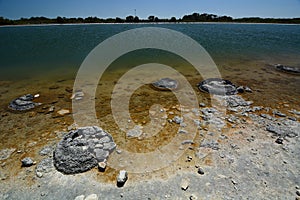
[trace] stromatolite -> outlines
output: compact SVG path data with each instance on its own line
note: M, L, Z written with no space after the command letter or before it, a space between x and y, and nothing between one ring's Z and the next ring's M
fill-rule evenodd
M35 107L39 105L41 105L41 103L37 103L33 102L34 96L31 94L26 94L11 101L8 107L13 110L22 111L33 109Z
M178 88L178 82L176 80L168 78L163 78L157 81L152 83L153 86L158 89L163 90L174 90Z
M210 78L201 82L197 85L200 90L203 91L207 92L211 94L220 95L233 95L237 93L237 88L231 81L222 79L220 78Z
M69 132L58 144L53 154L54 161L54 165L58 171L62 172L66 174L72 174L84 172L89 170L97 166L98 162L106 161L110 153L112 153L116 146L111 135L100 128L95 126L90 127L82 127L75 130Z

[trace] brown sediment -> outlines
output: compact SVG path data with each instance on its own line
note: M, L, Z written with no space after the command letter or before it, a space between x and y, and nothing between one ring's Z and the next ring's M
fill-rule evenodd
M17 150L6 160L0 161L1 165L5 164L2 168L8 176L7 180L21 173L25 173L27 168L21 168L21 159L28 156L33 158L33 160L38 162L44 158L38 154L40 149L50 144L56 143L60 140L55 133L57 131L67 131L68 126L73 124L72 114L61 116L57 115L57 111L61 109L67 109L72 111L71 92L74 80L69 80L59 81L46 79L33 82L32 80L25 80L17 82L5 81L0 81L0 123L1 131L0 135L1 149L10 148L14 148ZM237 85L249 86L254 92L241 94L245 99L253 101L253 105L275 108L288 115L290 109L300 110L300 81L299 77L274 71L271 72L264 68L265 63L252 61L221 66L220 71L223 77L231 81ZM120 131L111 114L111 94L113 90L114 84L121 76L124 71L120 70L115 73L110 72L105 74L99 83L96 96L96 109L102 128L112 134L117 145L129 151L141 153L142 152L150 152L161 146L168 144L177 132L179 125L172 123L166 123L162 132L153 137L141 140L125 138L126 133ZM175 96L170 92L162 92L152 89L149 85L145 85L134 92L131 98L129 111L134 122L138 124L146 124L150 121L149 114L149 108L155 103L159 103L169 112L174 112L167 117L172 118L180 113L176 106L178 102ZM190 145L191 149L187 150L177 161L166 169L162 169L152 174L136 174L131 176L130 179L135 180L142 180L145 176L151 177L156 176L164 179L166 171L170 174L174 173L178 170L189 169L194 168L196 164L213 165L213 161L209 155L200 161L194 156L196 147L200 145L201 137L198 133L194 145ZM15 112L8 110L7 106L11 100L26 93L40 94L40 96L36 101L44 104L28 112ZM209 107L211 102L209 94L200 92L196 86L202 79L196 71L189 68L179 68L192 86L198 98L198 102L203 102ZM99 172L95 169L87 173L96 174L96 179L102 182L114 183L118 171L108 167L104 173ZM33 183L34 171L35 166L29 168L33 171L26 178L27 183ZM228 128L221 131L234 137L238 137L231 133L238 128ZM186 162L186 157L189 155L193 157L192 162ZM51 106L55 106L54 112L47 112ZM241 143L245 140L237 139ZM227 127L231 127L230 122ZM21 149L21 153L16 152Z

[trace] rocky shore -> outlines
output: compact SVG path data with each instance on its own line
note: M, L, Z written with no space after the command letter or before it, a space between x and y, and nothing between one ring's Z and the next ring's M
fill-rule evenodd
M49 91L57 91L55 100L51 99L47 103L46 97L33 95L14 97L9 106L12 110L1 113L2 123L6 119L13 119L9 112L20 118L24 118L32 123L39 123L43 120L51 121L51 130L32 130L28 127L26 134L22 135L22 129L28 125L24 122L17 128L10 128L15 135L26 141L22 148L13 144L13 139L7 142L6 147L0 149L0 199L104 199L295 199L300 198L300 122L300 113L299 109L290 108L284 101L280 106L269 107L261 105L251 97L261 92L255 88L244 86L236 86L231 82L218 79L212 79L198 85L201 95L211 91L219 95L214 96L218 103L211 107L210 100L203 99L197 108L180 107L176 103L160 110L165 121L162 125L166 131L150 144L139 144L143 139L146 121L134 119L137 126L122 135L106 125L107 129L97 127L78 127L71 119L72 109L68 105L72 100L80 101L86 97L82 91L77 91L72 95L72 88L57 86L62 83L49 87ZM116 169L112 167L112 159L117 155L126 160L125 154L122 148L127 145L132 149L140 151L139 147L153 149L162 140L170 142L169 138L179 135L181 139L179 149L172 149L173 153L181 152L181 156L166 167L156 171L141 173L133 173L131 169ZM163 78L147 89L167 94L164 90L177 90L178 84L173 80ZM190 134L190 124L185 120L186 114L192 117L192 122L197 128L196 136L192 139L183 137ZM214 90L212 86L222 87L229 84L224 91L218 89ZM143 108L137 107L132 111L143 112ZM22 114L14 112L28 110ZM105 113L108 120L113 117ZM30 131L39 133L32 136ZM128 144L135 144L141 145L136 147ZM158 165L155 160L150 164ZM185 116L180 115L184 110Z
M23 165L18 176L14 178L5 177L5 166L4 161L15 153L17 149L1 149L0 156L2 165L1 170L1 190L0 199L130 199L270 199L294 199L298 198L300 182L299 176L300 172L300 152L299 143L300 125L299 121L300 115L299 111L292 110L288 113L283 113L276 109L260 106L252 106L253 102L244 100L241 95L218 96L220 104L226 107L226 114L217 107L210 107L201 102L199 109L190 109L190 112L195 112L199 119L195 121L199 131L195 140L184 144L191 146L180 159L161 172L154 172L150 174L128 174L124 172L120 176L129 181L122 187L118 187L116 182L121 181L116 174L114 180L106 182L97 181L97 176L105 176L105 172L100 172L96 170L71 176L62 174L55 169L53 159L53 152L61 147L55 145L46 146L39 150L39 155L42 159L37 163L29 158L22 160ZM168 122L178 126L182 126L182 119L178 115ZM62 141L68 141L66 133L62 133L64 138ZM31 178L34 182L29 185L25 183ZM160 174L166 174L167 178L162 178ZM91 168L96 168L98 160ZM180 132L184 134L184 129ZM153 178L144 178L148 176Z

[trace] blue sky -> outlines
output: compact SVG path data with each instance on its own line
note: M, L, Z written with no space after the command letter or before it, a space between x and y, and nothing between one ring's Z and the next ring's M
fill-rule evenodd
M0 16L12 19L17 19L22 17L41 16L52 18L59 16L72 17L81 17L96 16L101 18L118 17L124 18L129 15L134 15L134 9L137 9L137 15L141 18L146 18L150 15L154 15L160 18L169 18L173 16L179 18L186 14L190 14L194 12L203 13L208 13L220 15L226 15L234 17L234 18L255 16L262 17L283 17L287 18L294 17L300 17L300 0L0 0Z

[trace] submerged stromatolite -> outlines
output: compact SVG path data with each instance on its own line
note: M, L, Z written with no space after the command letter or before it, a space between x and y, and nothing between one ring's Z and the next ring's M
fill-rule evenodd
M72 174L84 172L89 170L97 166L98 162L106 161L110 153L112 153L116 146L111 135L100 128L95 126L91 127L82 127L68 133L58 144L53 154L54 160L54 165L58 171L62 172L66 174Z
M207 92L211 94L220 95L233 95L237 93L237 88L233 83L228 80L226 80L219 78L210 78L201 82L197 85L200 90Z
M41 105L41 103L37 103L33 102L34 96L31 94L26 94L11 101L8 107L13 110L22 111L33 109L35 107L39 105Z
M279 64L275 64L277 65L274 65L275 69L276 69L283 72L296 74L300 74L300 68L291 66L287 66Z
M158 89L163 90L174 90L178 88L178 82L176 80L168 78L163 78L157 81L152 83L153 86Z

